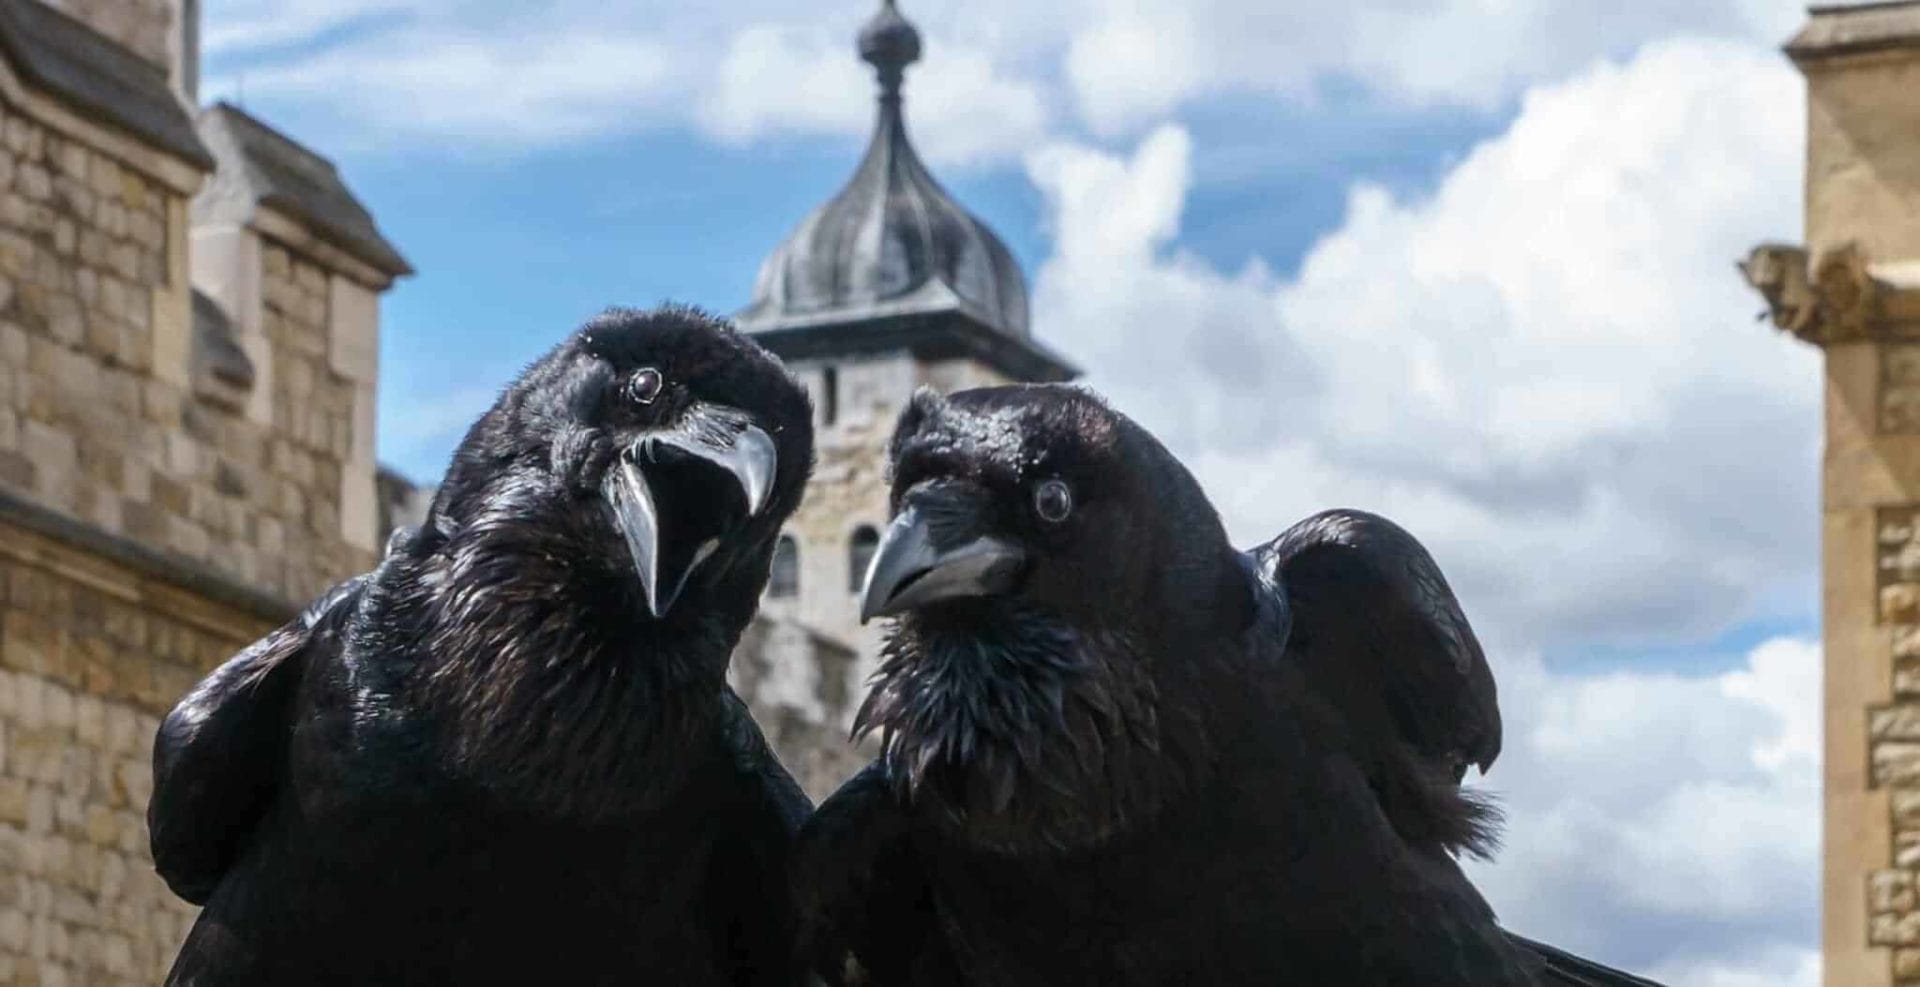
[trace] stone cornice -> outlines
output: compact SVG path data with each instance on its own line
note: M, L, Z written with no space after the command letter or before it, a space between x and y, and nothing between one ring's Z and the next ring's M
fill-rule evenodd
M366 263L353 254L337 246L326 236L300 217L263 203L254 210L247 225L257 233L313 260L328 269L375 291L385 291L393 284L395 277Z
M166 73L79 22L50 7L26 0L8 0L0 5L0 99L37 122L112 157L183 195L192 195L214 163L195 131L191 118L167 82Z
M299 614L300 605L252 588L197 561L156 550L126 538L106 532L12 493L0 491L0 553L43 562L115 596L142 595L170 600L169 612L225 633L235 633L235 619L280 624Z
M1836 60L1875 56L1920 47L1920 3L1915 0L1884 0L1872 3L1818 5L1810 9L1810 21L1783 49L1802 70Z
M1011 379L1026 382L1056 382L1077 379L1080 370L1032 339L1011 336L963 315L952 313L902 315L840 323L761 330L748 333L756 342L784 360L823 359L884 352L909 352L925 362L962 358L976 360Z
M221 167L194 203L194 226L246 225L315 259L332 270L377 291L387 289L397 277L413 274L413 268L379 229L372 216L345 183L334 164L287 135L231 105L219 103L201 112L199 132Z
M1813 256L1804 246L1781 244L1758 245L1737 265L1747 282L1764 297L1773 324L1801 339L1818 346L1879 338L1920 338L1920 262L1871 263L1854 244L1846 243Z
M190 197L202 186L207 170L201 162L156 149L127 132L98 123L56 98L28 85L5 58L0 57L0 99L15 111L62 136L86 145L153 179L181 197Z

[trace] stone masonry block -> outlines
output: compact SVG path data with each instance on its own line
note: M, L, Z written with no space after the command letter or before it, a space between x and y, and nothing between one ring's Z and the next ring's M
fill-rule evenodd
M1920 704L1903 704L1871 712L1869 726L1870 736L1875 739L1920 740Z
M1873 744L1871 760L1873 778L1876 785L1906 786L1920 784L1920 743L1889 741L1884 741Z
M1897 583L1880 588L1879 610L1882 622L1906 624L1920 623L1920 584L1908 583Z
M1914 878L1911 871L1895 869L1879 871L1871 876L1869 884L1869 908L1874 913L1896 912L1901 913L1912 911L1916 905Z

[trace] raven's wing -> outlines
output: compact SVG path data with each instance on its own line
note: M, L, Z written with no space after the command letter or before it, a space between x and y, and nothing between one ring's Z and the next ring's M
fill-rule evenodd
M1507 936L1513 942L1542 962L1546 987L1663 987L1658 983L1584 959L1552 946L1508 932Z
M337 646L332 630L357 598L365 576L337 584L296 619L276 629L216 669L181 700L159 726L154 749L154 785L147 811L151 852L159 873L176 894L194 904L205 904L240 851L277 788L290 728L291 706L303 671L316 647Z
M1372 781L1389 819L1410 842L1484 854L1491 846L1494 814L1489 806L1460 791L1458 784L1470 764L1486 771L1500 751L1501 731L1494 681L1480 645L1437 564L1416 538L1386 519L1360 511L1334 510L1309 517L1249 555L1257 577L1288 620L1261 624L1286 635L1286 654L1317 696L1345 722L1345 734Z
M789 985L795 982L791 919L784 905L789 861L797 834L812 810L812 803L780 762L746 706L730 688L722 688L721 739L740 788L724 814L710 820L726 832L709 870L711 915L726 944L725 954L732 967L732 982L739 985Z
M907 825L882 768L877 762L853 777L821 805L802 830L795 852L791 889L799 954L811 973L835 987L866 987L870 985L959 983L936 923L931 886L913 852Z
M776 811L787 834L795 835L813 811L813 803L779 760L759 728L745 702L730 688L723 688L723 730L729 752L737 770L754 780L769 803Z

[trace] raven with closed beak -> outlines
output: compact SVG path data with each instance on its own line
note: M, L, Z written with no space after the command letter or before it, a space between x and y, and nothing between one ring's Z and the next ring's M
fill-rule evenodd
M890 444L894 518L868 571L862 614L898 617L856 729L879 732L882 755L819 808L794 851L796 918L804 960L830 983L879 985L1218 984L1422 985L1642 984L1646 982L1504 932L1455 859L1491 850L1494 812L1459 783L1469 767L1489 767L1501 746L1493 679L1473 633L1434 561L1408 533L1376 515L1336 510L1305 521L1253 553L1236 552L1198 483L1152 436L1087 392L1055 385L916 395Z
M807 394L770 355L730 328L688 308L649 312L614 310L592 321L521 375L466 435L422 527L395 537L384 560L211 673L161 724L148 822L157 870L179 896L205 907L172 968L170 985L507 984L791 984L790 929L781 896L793 834L810 808L724 682L729 654L756 609L780 526L798 504L813 458Z

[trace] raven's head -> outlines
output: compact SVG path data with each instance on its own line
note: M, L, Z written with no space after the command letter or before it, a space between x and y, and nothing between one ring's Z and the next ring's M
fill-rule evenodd
M1243 627L1250 604L1233 549L1197 482L1149 434L1083 389L1042 385L966 391L944 398L923 390L903 415L890 449L894 518L870 566L862 602L862 617L898 616L876 684L861 712L860 729L882 731L890 774L911 797L931 804L978 842L1014 850L1038 842L1059 846L1094 843L1151 813L1189 779L1206 743L1192 708L1183 701L1188 677L1222 627Z
M413 679L444 712L465 756L496 777L521 775L528 784L586 792L607 786L566 774L642 770L641 747L663 748L713 705L732 649L756 608L781 525L799 503L812 461L811 409L805 392L773 357L737 331L695 310L673 307L647 312L613 310L589 322L514 381L464 438L420 534L404 539L388 562L399 621L417 626L425 657Z
M572 542L572 568L609 578L636 618L649 623L671 622L677 610L695 613L754 600L766 579L772 544L782 523L798 504L812 460L811 412L805 392L769 354L740 334L692 309L668 308L651 312L613 310L593 320L520 376L469 434L457 454L436 502L435 521L443 527L541 525Z

